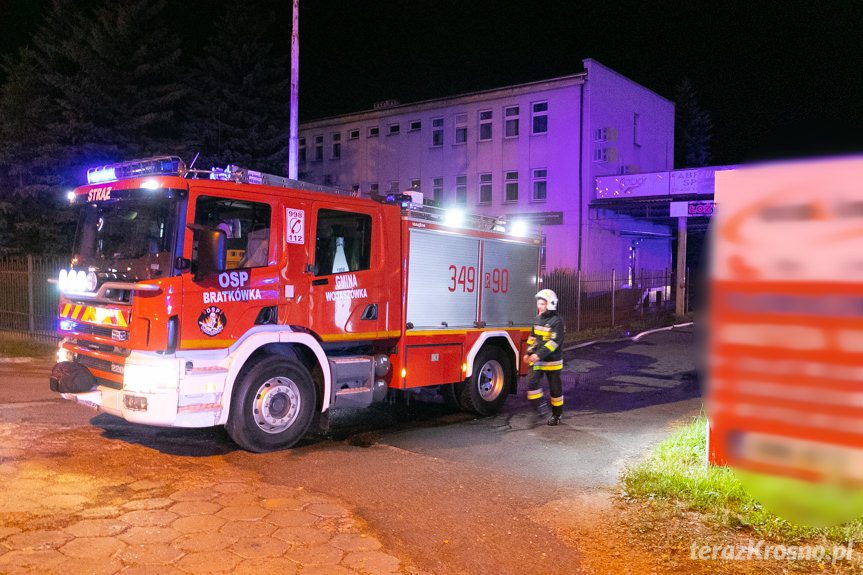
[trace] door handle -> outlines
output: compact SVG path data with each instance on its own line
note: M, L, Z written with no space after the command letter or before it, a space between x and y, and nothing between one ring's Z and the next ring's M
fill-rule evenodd
M362 314L360 320L378 320L378 306L376 303L367 305Z

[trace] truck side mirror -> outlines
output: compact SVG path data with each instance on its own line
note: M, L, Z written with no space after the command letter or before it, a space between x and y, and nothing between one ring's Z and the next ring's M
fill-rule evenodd
M198 282L207 277L226 268L226 236L225 231L195 224L188 224L188 227L194 231L197 242L197 257L193 260L194 281Z

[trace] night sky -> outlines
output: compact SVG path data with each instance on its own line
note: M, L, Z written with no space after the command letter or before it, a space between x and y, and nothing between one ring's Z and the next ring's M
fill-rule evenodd
M377 101L394 98L409 102L581 72L583 58L592 58L671 100L676 86L684 77L692 80L700 105L711 114L714 124L713 164L861 151L863 147L863 2L856 0L793 2L755 0L618 2L471 0L300 0L300 119L305 120L368 109ZM25 44L48 0L0 0L0 53ZM206 32L207 13L213 13L214 0L168 0L177 17L172 23L183 35L185 48L192 49ZM286 24L274 43L289 52L291 0L248 0L248 10L258 5L274 6Z

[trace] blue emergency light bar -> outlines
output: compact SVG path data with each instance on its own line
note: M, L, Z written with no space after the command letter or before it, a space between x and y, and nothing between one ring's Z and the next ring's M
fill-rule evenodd
M178 156L165 156L136 160L89 169L87 173L88 184L93 184L140 177L161 175L166 176L182 176L186 173L187 169L184 163Z

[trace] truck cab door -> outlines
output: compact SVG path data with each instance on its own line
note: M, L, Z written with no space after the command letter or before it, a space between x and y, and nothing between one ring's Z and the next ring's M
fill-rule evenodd
M280 214L275 203L250 200L223 190L198 188L190 194L185 256L193 263L191 271L183 274L183 311L180 326L180 349L211 349L228 347L257 325L276 323L277 306L279 302L277 259L276 217ZM221 266L205 274L199 268L199 236L203 231L223 236Z
M385 337L385 319L387 297L381 253L383 240L379 213L373 208L345 208L330 202L315 202L312 212L313 218L311 230L314 244L310 252L311 261L308 267L310 275L310 324L316 333L325 341L367 340Z

